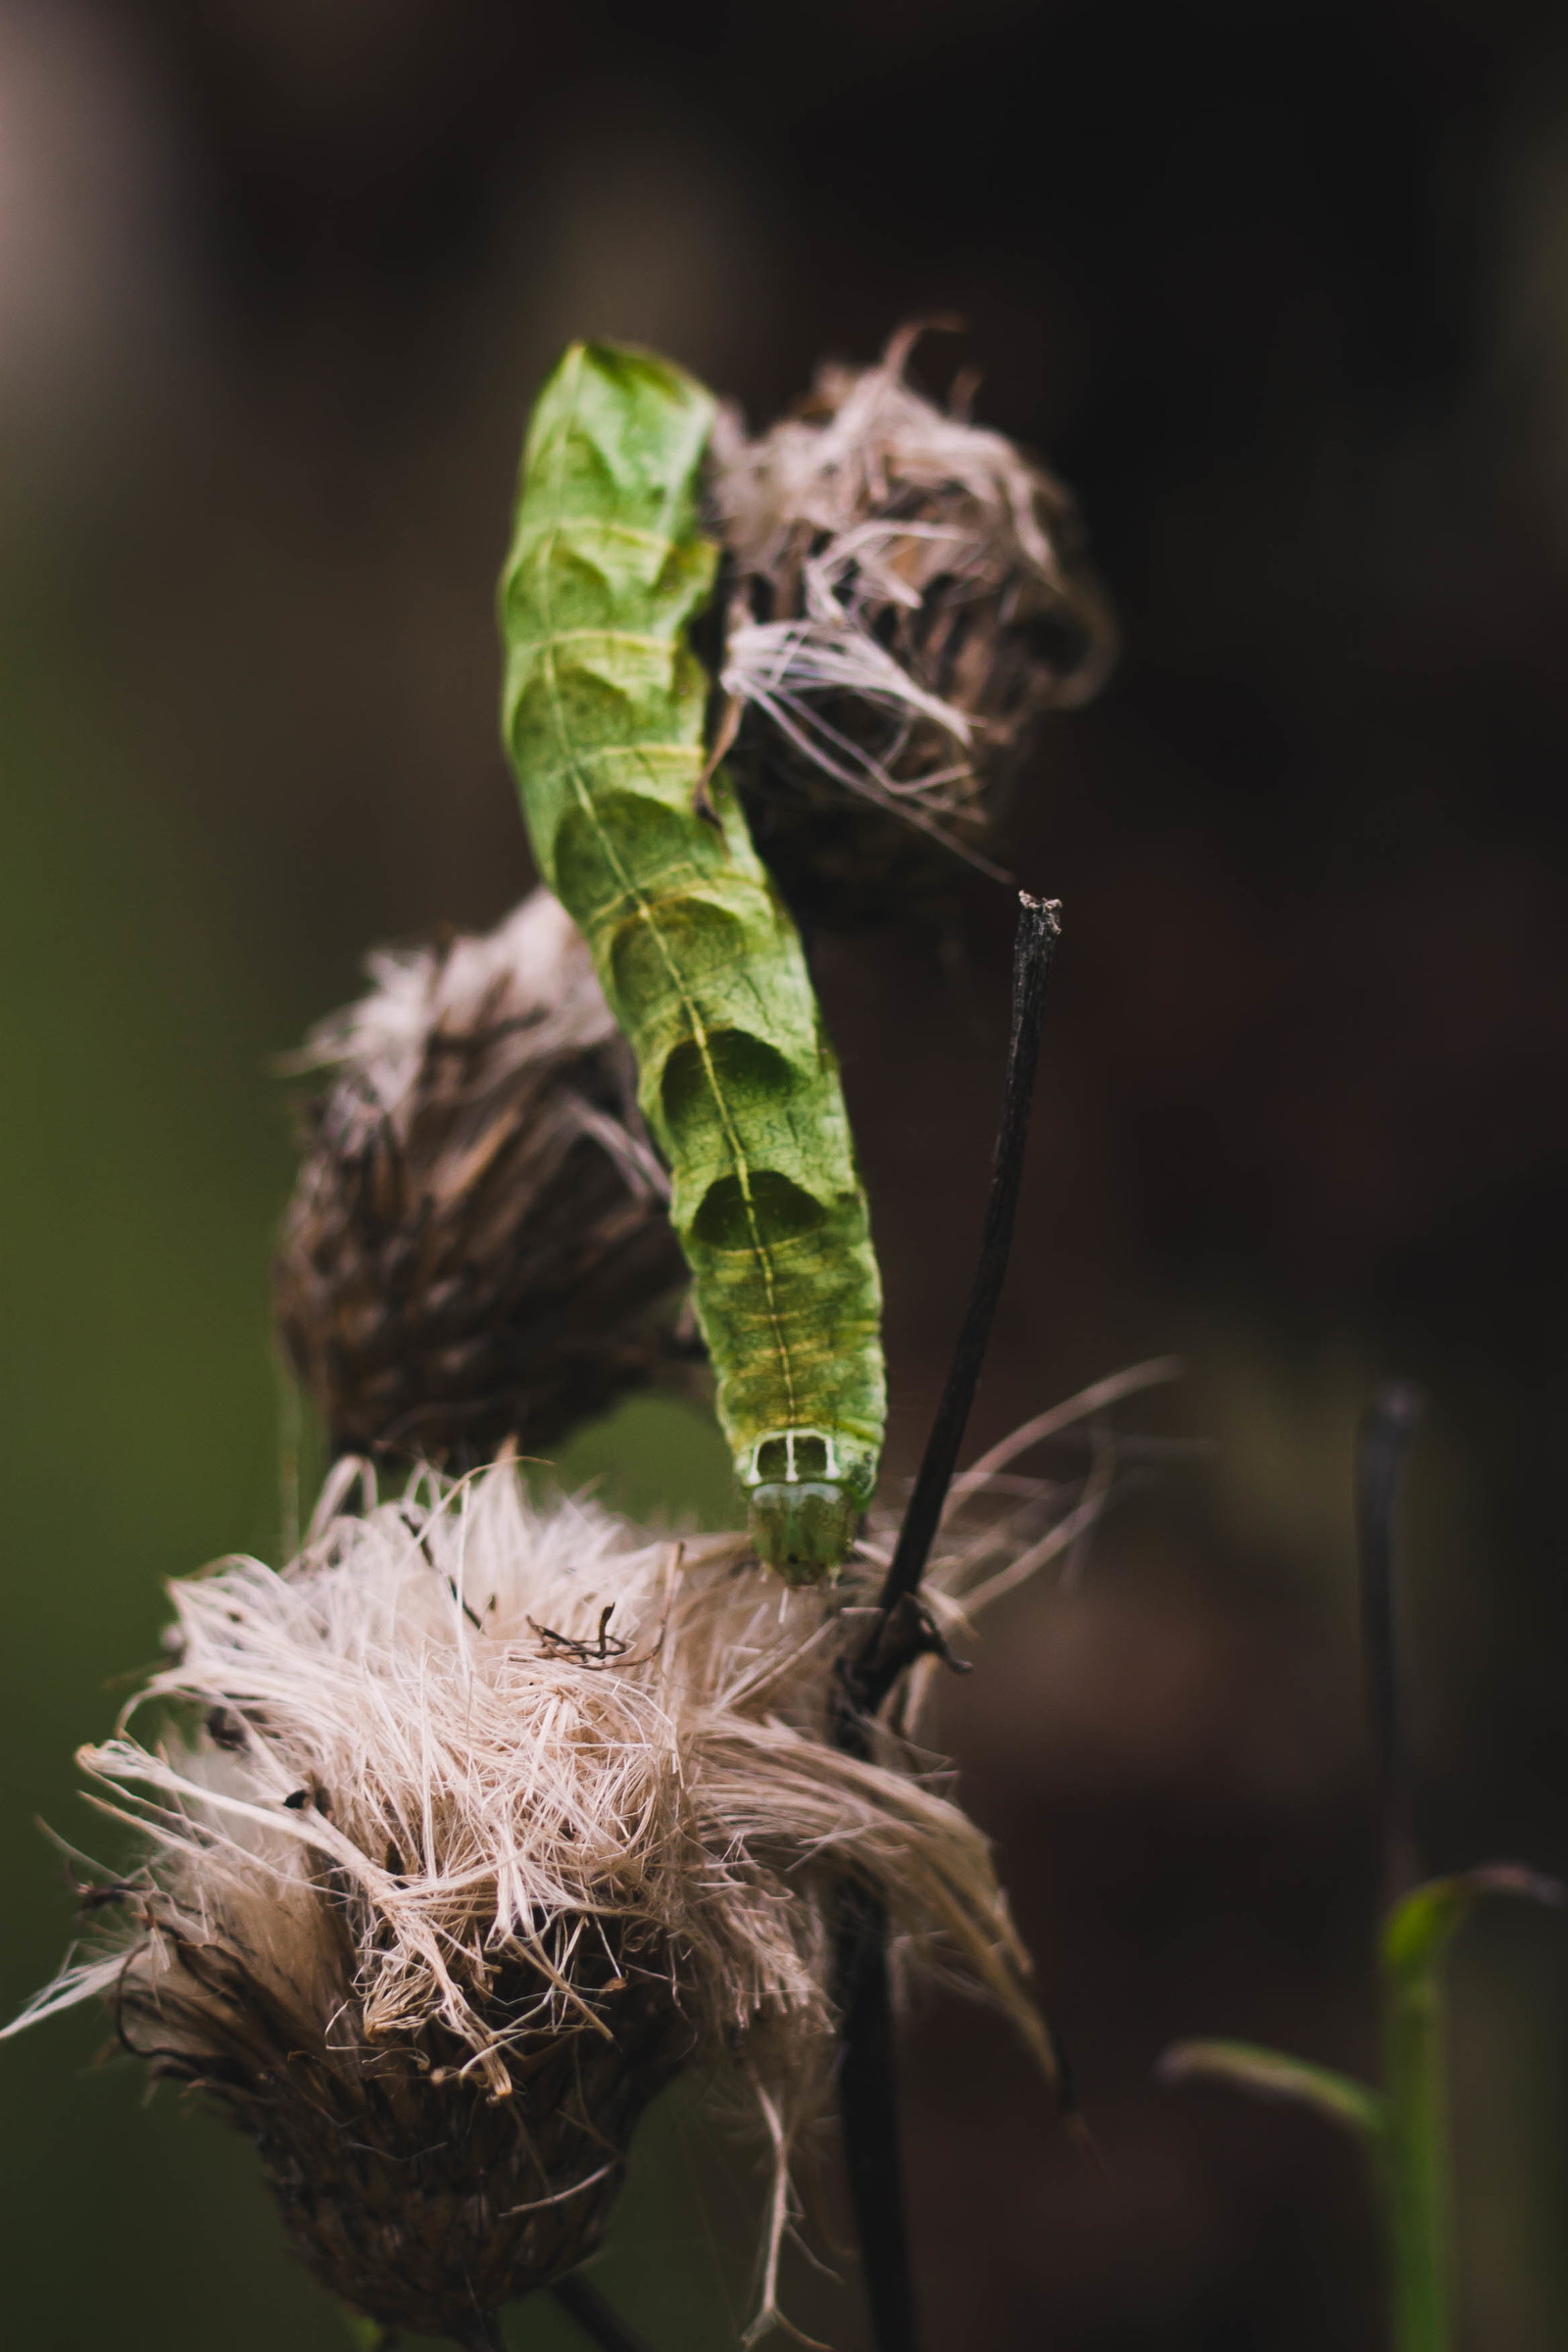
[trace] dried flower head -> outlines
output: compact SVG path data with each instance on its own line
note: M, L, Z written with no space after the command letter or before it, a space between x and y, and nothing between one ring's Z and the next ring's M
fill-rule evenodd
M694 2055L728 2055L752 2081L780 2167L763 2309L771 2315L790 2132L821 2082L831 2025L828 1963L834 1886L848 1874L885 1902L914 1963L964 1980L1000 2004L1049 2064L1027 1972L982 1836L892 1733L869 1763L834 1750L829 1728L835 1662L851 1633L856 1591L786 1592L758 1579L740 1537L657 1542L587 1502L533 1505L515 1466L505 1462L455 1484L422 1472L397 1500L342 1508L356 1465L339 1466L303 1553L284 1573L242 1558L172 1588L178 1621L170 1662L126 1713L161 1700L173 1718L154 1745L120 1733L81 1758L113 1813L149 1837L148 1861L86 1895L99 1950L69 1969L19 2024L98 1994L153 2073L202 2087L254 2137L298 2251L331 2291L383 2323L470 2337L482 2314L571 2270L601 2236L636 2117L662 2083ZM960 1545L949 1575L972 1579L977 1564Z
M762 849L789 893L840 910L867 904L868 882L887 892L890 855L914 871L923 834L986 866L981 850L1043 711L1079 705L1099 690L1115 657L1115 630L1106 602L1080 561L1081 534L1069 493L1004 437L932 405L903 379L917 328L904 329L870 369L825 364L801 411L750 441L733 414L722 414L714 438L710 496L738 583L721 665L739 772Z
M666 1217L667 1183L636 1112L633 1069L579 935L554 898L538 890L493 932L433 949L371 956L372 993L316 1029L295 1066L321 1071L329 1082L305 1108L303 1169L282 1231L273 1279L277 1319L288 1358L321 1412L333 1451L388 1452L460 1466L493 1458L510 1438L535 1450L654 1376L700 1377L701 1348L684 1302L688 1273Z

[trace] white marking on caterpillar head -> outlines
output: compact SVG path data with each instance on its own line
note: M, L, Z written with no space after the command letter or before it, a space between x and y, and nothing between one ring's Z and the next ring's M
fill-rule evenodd
M811 1482L845 1483L846 1474L840 1458L838 1441L832 1433L814 1427L803 1426L768 1432L742 1452L737 1461L737 1475L742 1488L749 1492L763 1484Z
M791 1427L764 1434L737 1457L737 1476L748 1496L750 1537L760 1558L791 1584L814 1584L838 1570L851 1553L875 1476L875 1456L862 1447L846 1446L836 1434L810 1427Z

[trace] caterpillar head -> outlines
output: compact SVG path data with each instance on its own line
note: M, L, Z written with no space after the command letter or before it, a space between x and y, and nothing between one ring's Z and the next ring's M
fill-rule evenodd
M836 1573L852 1550L874 1482L875 1456L818 1429L801 1428L769 1433L742 1454L737 1471L748 1498L750 1536L759 1556L790 1585L815 1584Z

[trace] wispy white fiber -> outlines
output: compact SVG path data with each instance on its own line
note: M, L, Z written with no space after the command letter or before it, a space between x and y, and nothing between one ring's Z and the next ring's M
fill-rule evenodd
M822 368L806 412L750 440L734 412L722 413L712 442L711 498L742 585L727 639L720 683L736 705L756 707L818 771L930 828L970 809L980 793L975 760L1001 711L988 710L983 662L964 690L938 691L919 671L900 629L938 586L947 612L984 607L993 636L1046 613L1078 621L1087 640L1079 658L1052 671L1036 661L1028 698L1034 706L1073 707L1099 690L1114 653L1108 616L1063 556L1073 511L1065 491L1007 440L923 399L903 378L916 330L904 330L873 368ZM887 731L872 743L831 720L846 700L883 714ZM765 617L752 613L746 583L766 583Z
M470 1051L477 1035L485 1048L466 1108L477 1148L489 1135L496 1101L509 1095L519 1073L608 1045L619 1035L582 936L552 893L538 888L489 933L459 936L446 946L376 950L366 958L371 991L319 1022L284 1066L296 1071L337 1073L353 1081L333 1097L337 1148L350 1152L385 1120L404 1135L431 1059L444 1038ZM597 1119L582 1099L564 1090L551 1111L603 1143L635 1189L667 1198L667 1179L653 1153L612 1119ZM476 1173L455 1151L445 1171L447 1189L456 1192Z
M742 1536L656 1539L586 1499L535 1500L512 1460L453 1481L424 1470L385 1500L368 1464L337 1464L300 1555L280 1571L241 1556L174 1585L170 1654L107 1740L79 1756L102 1807L145 1836L143 1868L90 1894L91 1942L7 2032L97 1996L134 2023L158 2070L208 2085L275 2148L270 2167L308 2261L352 2303L424 2327L448 2326L453 2291L440 2198L470 2193L438 2174L403 2238L394 2205L362 2222L337 2168L334 2114L372 2133L375 2098L403 2101L384 2166L394 2185L420 2137L419 2082L515 2112L517 2132L492 2163L492 2220L473 2208L462 2261L490 2264L492 2297L522 2290L592 2250L639 2107L679 2065L704 2056L738 2063L764 2123L774 2161L757 2329L777 2324L778 2258L791 2214L790 2147L824 2092L833 2025L829 1985L836 1887L857 1880L888 1907L901 1968L963 1984L1004 2012L1049 2077L1054 2057L987 1842L907 1738L930 1663L917 1670L869 1762L832 1744L837 1662L863 1639L885 1546L874 1535L838 1588L789 1590L759 1578ZM961 1632L972 1609L1061 1550L1103 1507L1102 1470L1056 1485L1012 1470L1018 1451L1171 1370L1158 1363L1097 1385L984 1457L953 1505L926 1595L938 1625ZM584 2087L554 2139L529 2093L574 2043L566 2074ZM394 2243L416 2269L403 2280L385 2268ZM271 2091L281 2058L301 2079ZM425 2137L456 2128L443 2106Z
M698 2049L740 2059L781 2134L817 2086L830 2021L828 1990L831 1887L846 1873L878 1891L916 1964L965 1982L1003 2008L1047 2067L1051 2056L985 1838L899 1741L870 1763L835 1751L827 1723L834 1660L858 1624L854 1592L785 1593L758 1577L742 1538L653 1541L588 1500L536 1505L513 1463L450 1484L430 1473L360 1514L344 1512L350 1473L341 1471L303 1553L283 1573L245 1557L174 1586L174 1658L133 1702L115 1737L80 1755L106 1808L142 1828L152 1844L138 1898L104 1913L111 1952L69 1969L17 2025L118 1988L150 1997L173 1961L166 1928L239 1949L266 1997L295 2003L332 1976L323 1955L343 1917L357 1920L351 2042L415 2045L433 2020L453 2037L456 2065L504 2099L541 2039L614 2034L614 1990L626 1965L661 1971ZM134 1725L153 1706L187 1729L144 1742ZM201 2032L186 2002L169 2031ZM492 1989L504 1964L514 1989L503 2007Z
M318 1410L332 1452L362 1451L458 1468L495 1459L509 1439L532 1455L652 1379L696 1386L702 1354L685 1301L690 1275L666 1216L668 1181L636 1109L634 1061L610 1013L583 939L553 896L539 889L489 934L370 956L371 991L317 1027L291 1066L318 1081L300 1104L302 1162L274 1259L274 1303L284 1353Z

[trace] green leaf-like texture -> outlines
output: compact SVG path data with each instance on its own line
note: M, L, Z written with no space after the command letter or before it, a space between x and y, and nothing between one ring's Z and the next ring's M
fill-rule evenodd
M529 426L514 538L501 582L501 622L507 653L503 725L540 872L585 934L610 1002L637 1056L641 1110L672 1172L671 1219L694 1274L697 1310L715 1369L718 1414L751 1503L758 1548L788 1575L811 1578L844 1558L875 1482L885 1416L879 1279L835 1060L824 1034L798 933L753 845L735 796L721 770L702 795L709 680L688 634L712 598L718 551L698 526L698 486L715 404L702 385L652 354L580 344L568 350L538 401Z
M1376 2091L1341 2073L1266 2047L1234 2040L1190 2040L1173 2046L1161 2058L1157 2071L1159 2081L1170 2083L1203 2081L1218 2082L1253 2094L1304 2105L1332 2123L1374 2140L1384 2128L1384 2101Z

